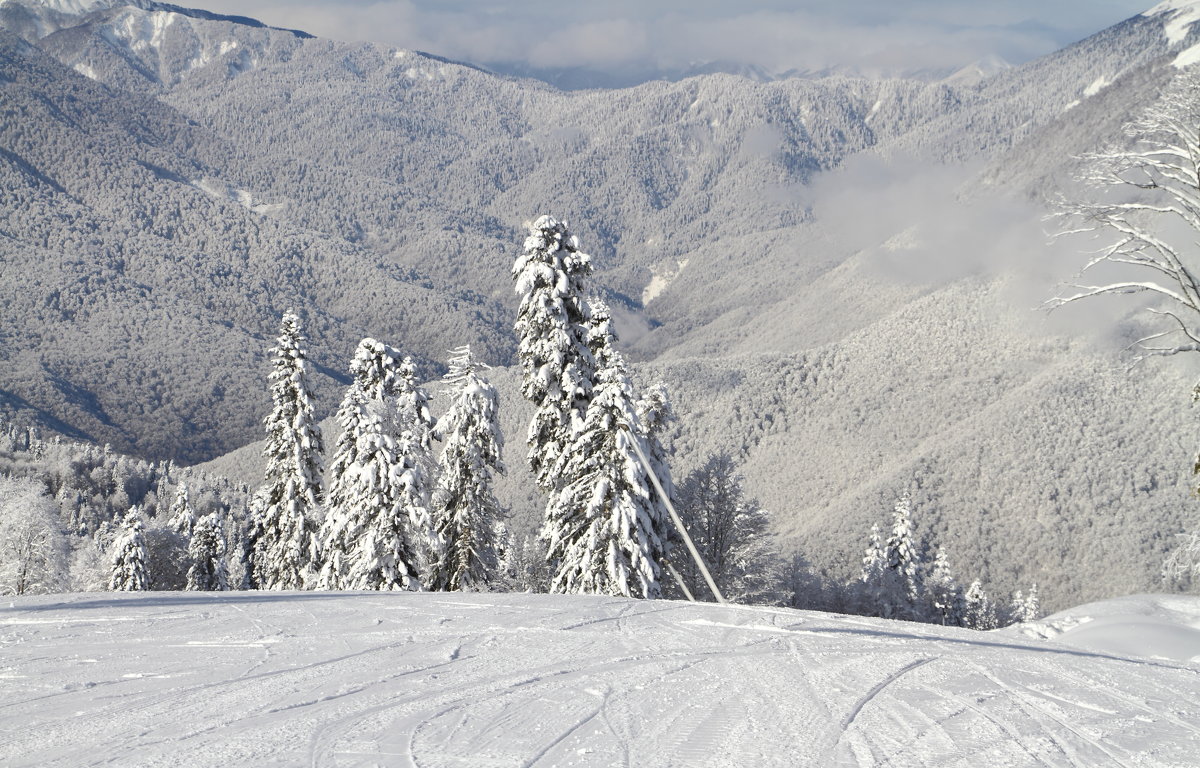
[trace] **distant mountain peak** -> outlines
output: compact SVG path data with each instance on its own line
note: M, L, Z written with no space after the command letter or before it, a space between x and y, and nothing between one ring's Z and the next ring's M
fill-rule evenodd
M136 7L145 10L150 10L159 5L151 0L0 0L0 6L7 5L22 5L28 8L41 8L67 16L83 16L97 11L126 6Z
M1144 16L1151 16L1158 15L1170 12L1176 12L1200 8L1200 0L1164 0L1142 14Z
M960 69L942 80L946 84L962 86L974 86L991 77L1001 72L1012 69L1012 65L1007 61L998 55L991 54Z
M54 32L87 23L86 17L104 12L159 13L172 13L204 20L224 21L248 27L277 29L253 18L220 14L204 10L183 7L154 0L0 0L0 28L7 28L30 42L46 37ZM310 34L299 30L281 29L300 38L312 38Z

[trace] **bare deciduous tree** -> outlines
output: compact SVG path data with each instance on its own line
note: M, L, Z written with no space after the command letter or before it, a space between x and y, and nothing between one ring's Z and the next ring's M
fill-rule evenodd
M1063 235L1091 234L1105 241L1083 268L1070 290L1048 302L1051 308L1090 297L1108 294L1146 294L1162 300L1147 310L1166 320L1168 326L1136 341L1145 355L1169 355L1200 350L1200 247L1195 240L1200 228L1200 96L1200 75L1185 72L1167 87L1157 103L1125 128L1129 144L1084 156L1087 165L1082 180L1100 191L1096 201L1062 201L1058 215L1070 223ZM1105 265L1119 266L1115 279L1086 283L1083 276L1102 272Z
M1050 301L1051 308L1086 298L1108 294L1146 294L1159 300L1146 309L1166 321L1167 326L1135 341L1146 356L1200 351L1200 223L1200 74L1192 70L1176 77L1151 109L1125 127L1129 145L1090 155L1084 180L1101 189L1100 201L1064 202L1059 213L1074 225L1063 234L1089 233L1107 240L1082 269L1079 277L1110 264L1124 270L1117 279L1090 284L1077 283L1072 291ZM1187 589L1197 571L1199 533L1181 534L1184 543L1163 563L1163 582ZM1200 383L1193 389L1193 399L1200 402ZM1200 455L1194 463L1194 472L1200 475Z

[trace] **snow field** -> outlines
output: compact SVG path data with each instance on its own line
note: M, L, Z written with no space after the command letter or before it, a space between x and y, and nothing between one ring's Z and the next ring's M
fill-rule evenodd
M88 594L18 599L0 611L0 764L8 766L556 766L870 766L1193 766L1200 746L1200 665L1140 658L1066 646L1070 629L1050 641L1024 637L1021 630L987 633L789 610L586 597L513 594L314 593ZM1200 616L1200 600L1190 599L1187 610L1157 617ZM1042 624L1071 625L1062 613Z

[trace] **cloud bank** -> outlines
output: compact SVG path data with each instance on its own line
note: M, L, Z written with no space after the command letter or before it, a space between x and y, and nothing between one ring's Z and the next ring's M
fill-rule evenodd
M203 7L217 12L250 15L273 25L303 29L320 36L353 41L373 41L423 51L498 69L554 79L555 72L589 71L623 84L683 74L716 62L726 69L744 67L769 73L843 71L872 75L946 73L993 55L1015 64L1050 52L1146 9L1149 0L1064 0L1051 4L1029 0L965 4L957 0L861 0L852 4L789 0L755 0L737 4L707 0L609 1L498 0L491 2L456 0L200 0Z

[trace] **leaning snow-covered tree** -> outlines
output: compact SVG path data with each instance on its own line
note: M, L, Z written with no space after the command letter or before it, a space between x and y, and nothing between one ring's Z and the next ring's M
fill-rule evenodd
M469 346L454 351L449 370L445 377L453 403L437 424L435 432L443 447L439 459L438 481L432 499L433 526L437 541L437 556L430 570L428 584L431 589L453 591L479 588L492 579L497 568L496 539L501 510L492 490L492 474L505 472L500 454L503 443L498 421L498 397L496 391L481 375L483 366L472 359Z
M557 457L550 474L563 478L564 485L550 496L542 535L554 570L551 592L588 593L654 598L661 596L660 565L667 551L667 516L663 500L658 497L632 442L638 441L643 455L647 454L646 433L637 415L637 404L622 356L615 350L607 308L597 302L593 307L589 334L597 370L595 388L574 438Z
M417 588L418 563L411 528L413 519L424 515L422 466L415 458L418 439L410 428L397 433L399 410L396 396L403 384L403 362L396 349L368 337L360 343L349 368L354 377L336 416L342 432L330 464L326 516L319 537L324 564L318 582L320 588L389 590Z
M68 547L54 501L48 497L42 482L26 479L0 476L0 594L26 595L60 591L66 584Z
M191 562L187 575L187 589L194 591L223 591L229 588L228 569L226 559L226 546L222 520L218 513L210 513L198 521L194 528L188 550Z
M146 591L149 587L149 578L146 567L147 551L144 536L144 525L139 507L132 507L125 516L118 534L111 547L111 571L109 587L113 591Z
M263 452L267 465L259 506L255 510L259 517L255 574L262 589L302 589L314 574L318 558L314 533L319 520L322 494L321 477L322 436L314 414L314 397L309 381L309 367L298 315L289 312L284 314L280 335L274 348L273 369L269 376L274 407L264 421L267 437Z
M593 272L590 257L580 250L577 239L569 233L566 224L548 216L541 216L530 226L523 253L515 261L512 272L516 292L522 297L515 326L518 342L518 356L523 374L522 394L537 407L528 431L528 460L540 487L548 493L575 479L560 476L554 471L560 456L571 442L575 424L583 418L592 394L596 366L588 345L589 306L585 298L585 278Z

